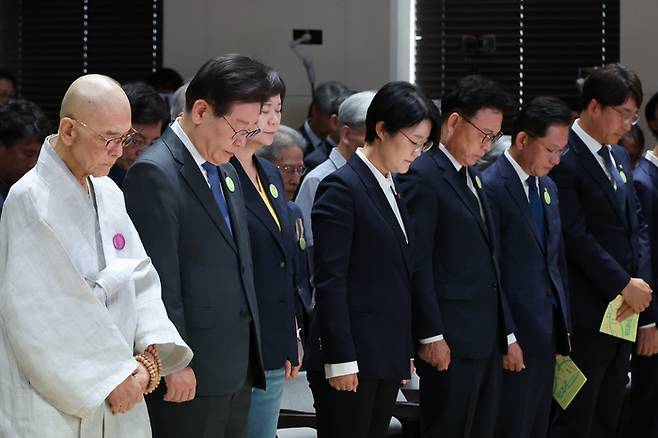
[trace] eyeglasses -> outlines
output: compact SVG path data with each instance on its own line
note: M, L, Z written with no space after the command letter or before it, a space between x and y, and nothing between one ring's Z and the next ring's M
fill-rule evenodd
M276 167L282 172L287 174L291 174L298 173L302 176L306 174L307 168L303 165L280 165Z
M463 115L458 113L464 120L479 131L483 136L481 143L486 145L487 143L492 144L499 140L503 136L503 132L501 131L497 133L488 133L484 131L476 125L468 118Z
M70 119L84 127L101 139L105 141L105 146L106 150L110 149L114 146L120 145L124 148L130 145L134 140L136 135L138 134L137 131L132 128L125 134L115 137L108 138L99 133L95 130L83 122L72 117L69 117Z
M150 144L145 136L138 131L137 132L131 144L133 146L137 148L144 148L150 146Z
M616 108L612 106L609 107L613 109L613 110L617 112L622 117L622 121L625 125L626 124L636 125L639 121L640 117L639 113L632 114L630 111L623 111Z
M412 144L415 146L413 153L415 153L419 151L423 152L427 152L433 146L433 142L431 141L422 142L422 141L418 142L414 141L401 130L399 132Z
M539 141L539 137L533 134L526 132L527 135L532 138L544 148L546 152L547 152L551 155L557 157L557 156L561 157L563 156L568 152L569 148L565 147L561 149L555 149L551 148L544 143L540 140Z
M236 131L225 116L222 116L222 117L233 131L234 135L230 139L236 140L244 138L251 138L259 134L261 130L258 128L255 129L250 131L245 129L237 130Z

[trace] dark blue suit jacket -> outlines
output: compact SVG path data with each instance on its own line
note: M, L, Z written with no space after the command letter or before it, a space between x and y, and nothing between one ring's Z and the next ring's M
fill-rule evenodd
M316 313L307 342L305 362L308 369L323 372L323 365L357 361L360 376L378 379L400 379L409 377L409 359L414 356L411 329L413 232L404 206L398 203L410 244L406 243L404 235L384 194L373 174L360 157L355 154L346 165L323 180L318 188L312 213L314 245L316 300Z
M306 243L302 244L301 241L305 242L303 230L299 229L301 234L297 235L297 222L301 223L303 229L308 225L304 223L301 208L292 201L288 201L288 206L295 231L294 279L295 287L299 300L299 306L297 314L300 315L311 312L313 307L313 289L310 283L308 256Z
M498 341L499 351L506 351L506 335L515 331L512 320L503 316L509 309L501 292L495 246L496 238L488 201L484 191L478 187L477 180L482 178L474 167L469 167L469 172L482 202L485 215L486 225L482 220L479 208L474 207L467 197L472 195L445 154L438 149L422 155L413 163L409 172L398 177L402 198L407 204L418 239L416 247L417 263L417 274L414 281L419 294L419 305L415 307L414 323L416 340L443 334L454 357L481 359L494 353Z
M254 156L254 160L262 186L279 220L281 226L280 230L255 187L238 160L234 157L231 162L238 173L244 194L252 253L255 289L258 303L261 331L261 344L265 370L282 369L287 359L294 365L298 365L295 319L295 291L293 277L295 247L294 236L294 224L290 218L280 173L276 167L267 160Z
M502 287L507 298L517 330L516 337L526 355L541 352L552 351L555 332L557 336L557 351L564 355L570 354L569 335L570 330L567 271L557 192L554 182L547 176L538 178L545 219L545 237L538 234L522 182L507 157L501 156L484 174L484 187L490 201L499 239L499 256ZM559 324L552 330L554 323L554 308L551 297L557 301Z
M574 131L570 130L568 146L569 150L550 174L558 187L560 199L560 207L569 272L570 294L574 327L598 331L608 303L616 297L627 284L631 276L640 277L651 283L650 253L647 229L636 194L628 154L621 146L612 145L612 154L618 167L626 176L626 212L622 211L616 200L612 184L592 153ZM657 321L655 298L650 307L641 315L640 325Z
M646 158L642 158L639 162L633 173L635 187L647 226L650 241L651 255L651 283L653 288L657 287L658 283L658 224L655 223L658 219L658 167L651 163Z

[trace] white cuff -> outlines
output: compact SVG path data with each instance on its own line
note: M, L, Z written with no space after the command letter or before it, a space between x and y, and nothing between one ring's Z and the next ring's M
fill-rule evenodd
M439 335L427 338L421 339L418 341L422 344L428 344L444 340L444 336L441 334Z
M518 342L517 341L516 337L514 333L511 333L507 335L507 345L510 345L516 342Z
M327 379L340 376L358 373L358 366L357 361L351 361L353 362L348 362L336 364L324 364L325 376Z
M638 327L641 329L647 328L656 327L656 323L652 323Z

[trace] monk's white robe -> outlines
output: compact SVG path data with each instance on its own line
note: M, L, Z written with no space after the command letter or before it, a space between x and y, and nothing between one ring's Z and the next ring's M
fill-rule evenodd
M169 320L162 302L159 278L125 209L122 193L110 178L89 178L90 194L85 191L53 149L48 138L44 143L37 165L13 186L4 206L0 222L0 436L14 438L52 437L115 438L150 437L151 433L146 405L143 401L127 413L113 416L106 399L110 392L135 370L138 364L133 357L151 344L159 345L164 375L182 369L191 361L192 353Z

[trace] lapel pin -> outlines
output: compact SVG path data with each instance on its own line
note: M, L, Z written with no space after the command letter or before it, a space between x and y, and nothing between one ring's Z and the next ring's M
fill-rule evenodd
M235 185L231 177L230 176L226 176L225 181L225 183L227 187L230 192L234 192L235 190Z
M481 190L483 186L480 177L477 175L475 175L475 180L478 187Z
M623 183L626 184L627 182L627 178L623 170L620 170L620 176Z
M551 198L549 193L547 189L545 187L544 190L544 199L546 204L549 205L551 204Z
M114 235L113 240L113 244L116 250L123 250L125 247L125 243L126 245L125 237L120 233L118 233Z
M271 194L273 198L277 199L279 195L278 190L274 184L270 184L269 187L270 194Z
M298 243L301 250L303 251L305 250L307 245L306 242L305 238L302 236L301 238L300 236Z

